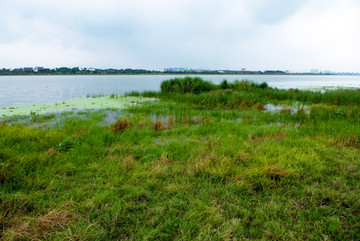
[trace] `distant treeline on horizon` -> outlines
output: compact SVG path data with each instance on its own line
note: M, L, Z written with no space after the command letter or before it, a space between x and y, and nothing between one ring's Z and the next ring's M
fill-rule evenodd
M278 70L255 71L241 70L222 70L184 69L166 69L163 71L154 70L136 69L126 68L128 69L111 69L85 68L73 67L75 68L62 67L50 69L51 68L37 67L34 68L30 67L20 68L10 69L4 68L0 69L0 75L115 75L158 74L201 74L224 75L232 75L230 74L239 75L275 75L298 74L350 74L357 75L360 73L289 73L284 71Z

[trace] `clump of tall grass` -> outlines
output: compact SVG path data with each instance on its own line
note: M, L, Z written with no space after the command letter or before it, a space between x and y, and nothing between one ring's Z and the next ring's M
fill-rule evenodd
M174 126L174 121L172 116L169 116L167 122L167 127L168 129L172 129Z
M246 79L241 81L236 80L232 83L228 83L227 80L223 80L219 85L218 88L221 89L231 89L235 90L244 89L265 89L269 88L268 84L265 82L263 82L259 84L249 80L247 80Z
M177 102L193 104L208 107L214 108L219 107L219 108L224 107L230 108L249 107L247 108L253 107L256 103L260 103L264 104L266 99L262 98L259 94L255 92L245 91L235 91L231 89L227 89L223 90L215 90L210 92L206 92L198 94L190 93L183 94L177 93L168 93L167 95L163 95L162 98L172 100Z
M199 77L187 77L183 78L176 78L164 81L161 84L161 93L183 93L181 94L189 93L198 94L215 90L225 90L229 89L233 90L248 89L264 89L269 88L268 84L265 82L258 84L254 82L248 80L236 81L234 83L230 83L226 80L223 80L218 86L208 81L206 81Z
M280 114L291 114L292 112L293 111L289 108L288 107L284 108L280 110Z
M157 97L190 103L213 107L218 105L236 108L238 105L246 103L245 106L250 107L258 102L263 103L285 101L306 103L319 104L344 105L360 105L360 92L356 90L343 89L328 91L324 93L317 91L291 89L287 90L272 88L265 82L259 84L248 80L236 81L230 84L227 80L223 80L218 86L212 83L204 80L199 77L187 77L183 78L177 78L164 81L161 85L161 93L150 93L144 92L142 96L149 97Z
M216 87L213 83L206 81L199 77L186 77L184 78L176 78L164 81L161 84L161 91L164 93L174 92L179 93L191 93L198 94L203 92L207 92L216 89Z
M154 129L155 131L159 131L167 129L165 127L165 126L164 122L160 119L158 119L154 122L153 122L151 126L153 130Z
M115 123L111 124L110 129L115 133L119 133L123 132L123 131L131 126L131 124L127 118L122 118L118 119Z
M259 102L258 102L254 104L253 107L253 108L261 111L265 110L267 109L263 106L265 105Z
M3 233L5 238L4 240L45 240L51 237L56 235L60 231L65 229L65 228L69 229L75 225L75 223L81 219L80 216L68 210L58 210L50 210L46 213L33 218L23 219L18 220L18 224L10 228Z

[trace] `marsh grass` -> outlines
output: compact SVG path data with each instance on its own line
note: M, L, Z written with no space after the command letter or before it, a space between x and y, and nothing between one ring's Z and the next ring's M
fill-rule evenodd
M0 235L3 240L240 240L248 239L283 240L359 240L359 210L360 150L359 105L324 102L298 101L294 96L308 95L299 91L278 91L284 94L281 101L277 97L265 98L263 94L277 91L239 82L235 90L229 82L220 89L197 94L153 93L160 101L130 107L122 112L123 116L111 124L104 121L107 117L106 110L68 114L59 125L34 126L29 124L29 119L8 118L6 123L0 125ZM290 106L299 106L292 113L276 111L262 111L254 107L255 103L272 104L275 100ZM31 117L46 123L60 116L39 116ZM63 150L57 146L61 143L71 146ZM349 103L350 97L345 97L343 103Z
M160 119L157 119L157 120L153 122L151 126L153 130L154 129L156 131L161 131L166 129L164 122Z
M271 88L265 83L258 84L247 80L237 81L230 83L225 80L217 86L198 77L186 77L173 79L162 82L161 93L153 92L145 92L141 94L137 92L128 93L127 95L150 97L155 97L175 100L176 101L202 105L208 107L225 106L233 108L242 107L250 107L257 103L276 103L291 102L289 103L299 102L306 104L349 105L360 105L360 92L355 89L340 89L327 91L323 93L319 91L312 91L306 90L302 91L295 89L286 90Z
M110 130L111 128L112 132L116 133L120 133L124 131L126 129L131 127L132 126L128 119L125 117L126 118L121 118L119 119L114 123L110 125Z
M292 112L293 111L289 108L284 108L280 110L280 113L283 114L291 114Z

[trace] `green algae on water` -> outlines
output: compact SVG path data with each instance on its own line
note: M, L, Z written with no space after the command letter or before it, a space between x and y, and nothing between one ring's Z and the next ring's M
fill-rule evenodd
M46 113L67 111L76 110L101 109L112 108L122 109L133 105L137 105L149 101L154 101L154 98L134 97L129 97L121 96L116 98L109 96L105 96L101 97L83 98L85 97L76 98L66 101L62 101L45 103L29 104L27 105L11 106L0 109L0 117L12 116L21 115L29 115L42 114Z

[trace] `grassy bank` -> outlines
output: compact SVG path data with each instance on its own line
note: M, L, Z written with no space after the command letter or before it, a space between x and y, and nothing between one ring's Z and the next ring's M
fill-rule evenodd
M278 90L244 81L233 84L223 83L217 86L200 80L178 79L170 84L166 83L161 93L147 92L142 95L149 97L158 97L159 101L129 107L123 110L100 110L61 114L61 122L56 121L60 116L51 114L34 116L21 123L21 117L4 118L0 127L0 234L3 240L31 239L128 240L210 240L256 239L305 240L359 240L360 218L360 195L359 191L360 163L359 92L355 90L335 90L324 93L293 90ZM265 106L270 103L279 107L274 111L265 110ZM117 120L110 120L108 111L112 111Z

